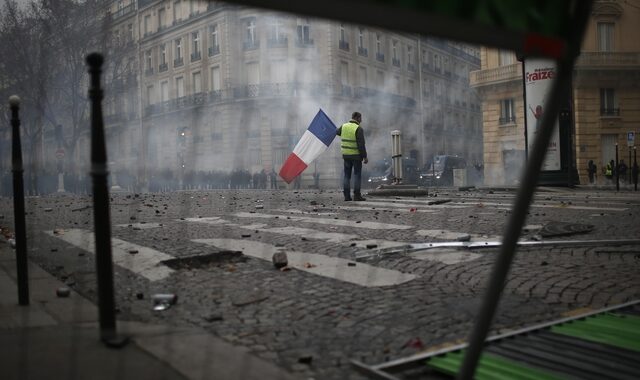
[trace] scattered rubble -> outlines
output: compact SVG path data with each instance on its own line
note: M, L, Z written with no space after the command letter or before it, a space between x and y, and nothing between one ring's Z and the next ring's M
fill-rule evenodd
M284 252L277 252L273 254L272 259L273 264L276 269L281 269L288 266L288 259L286 253Z
M69 297L71 292L70 289L71 288L65 287L64 286L56 289L56 293L57 297L61 298L65 298Z
M155 311L162 311L168 309L172 306L176 304L178 299L177 295L169 293L164 294L156 294L152 296L153 304L154 304L153 309Z

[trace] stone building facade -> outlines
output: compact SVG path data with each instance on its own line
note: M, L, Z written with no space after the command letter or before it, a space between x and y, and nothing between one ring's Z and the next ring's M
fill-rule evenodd
M595 2L574 72L572 97L573 117L575 125L573 153L581 184L588 183L588 163L591 159L598 167L597 180L598 184L606 184L604 170L606 163L615 158L615 144L618 144L620 158L628 162L630 149L627 145L628 132L639 132L640 112L640 39L631 37L640 34L640 7L625 1L607 0ZM481 69L471 73L470 83L482 100L485 174L485 184L511 184L516 182L525 160L524 118L525 112L523 92L522 67L512 52L482 47L481 52Z

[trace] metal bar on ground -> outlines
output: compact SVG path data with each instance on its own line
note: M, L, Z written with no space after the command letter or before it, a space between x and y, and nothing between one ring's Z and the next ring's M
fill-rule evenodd
M19 128L20 124L19 114L20 100L18 96L14 95L9 98L11 113L12 137L12 162L13 184L14 212L14 218L16 250L17 281L18 285L18 297L19 305L29 305L28 266L26 240L25 203L24 196L23 167L21 143L20 132Z
M87 56L86 61L89 67L90 79L89 95L91 102L91 173L93 185L93 197L95 240L98 299L100 334L101 339L107 346L120 347L126 344L127 339L118 337L116 332L115 303L113 280L113 272L109 202L109 194L107 186L107 179L108 173L104 129L101 102L103 98L103 92L100 86L101 67L104 61L102 54L92 53Z

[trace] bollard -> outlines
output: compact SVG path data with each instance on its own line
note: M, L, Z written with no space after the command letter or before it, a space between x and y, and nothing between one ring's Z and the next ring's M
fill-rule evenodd
M24 197L23 168L20 133L19 127L20 123L19 114L20 98L14 95L9 98L11 113L12 137L12 163L13 183L15 230L16 258L17 271L18 295L19 305L29 305L28 270L26 239L25 204Z
M403 175L402 168L402 158L401 135L401 131L397 130L391 131L392 141L392 163L394 170L394 184L400 184L402 180Z
M619 175L618 156L618 143L616 143L615 146L615 166L613 169L615 170L616 184L616 190L619 191Z
M636 148L634 145L633 149L634 157L634 162L632 170L632 174L634 185L634 191L637 191L638 179L638 174L639 176L638 170L637 157L636 152Z
M101 67L104 61L102 55L96 53L92 53L87 56L86 61L89 67L90 80L89 95L91 106L91 174L93 185L93 200L97 281L100 335L101 339L107 346L120 347L127 343L128 339L117 335L116 330L114 291L113 282L113 268L112 257L109 203L109 194L107 186L107 180L108 172L103 120L101 104L103 92L100 86Z

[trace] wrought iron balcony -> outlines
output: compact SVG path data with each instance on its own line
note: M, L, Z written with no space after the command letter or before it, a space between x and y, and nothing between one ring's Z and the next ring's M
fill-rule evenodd
M286 37L281 36L277 38L269 38L267 41L267 46L270 48L276 48L287 47L288 45L288 38Z
M183 65L184 64L184 60L183 57L179 57L179 58L174 59L174 67L179 67Z
M314 45L314 40L309 38L303 39L297 38L296 41L296 46L301 47L309 47Z
M376 53L376 60L380 62L384 62L385 60L385 55L382 53Z
M407 64L407 68L410 72L411 71L415 72L416 70L416 68L414 64L410 63Z
M620 109L618 108L601 108L600 110L600 114L601 116L614 117L620 116Z
M247 51L251 50L255 50L259 48L259 41L255 40L253 41L244 41L243 44L243 50Z
M368 49L363 47L358 46L358 55L366 57L368 56Z
M400 67L400 60L396 58L392 58L392 65L398 67Z
M159 64L158 72L163 72L168 70L168 64L166 62Z
M154 71L153 68L147 68L145 71L145 75L148 76L153 75Z
M197 52L191 53L191 62L197 61L201 59L201 52L199 51L195 51Z
M348 42L343 40L339 40L339 49L347 51L349 51L349 44Z
M507 117L500 117L499 120L499 124L502 125L510 124L514 124L516 120L515 116L509 116Z
M208 54L210 57L216 55L220 53L220 47L219 45L215 45L208 48Z

